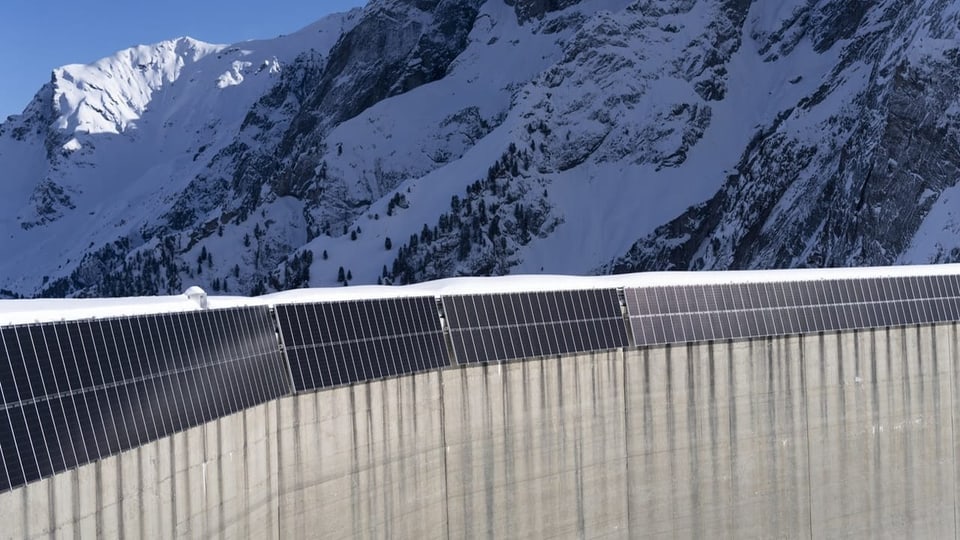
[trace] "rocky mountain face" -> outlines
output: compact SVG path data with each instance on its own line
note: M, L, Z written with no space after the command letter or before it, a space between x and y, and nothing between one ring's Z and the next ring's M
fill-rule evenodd
M805 267L960 261L958 106L960 75L959 8L944 0L892 1L804 0L374 0L365 8L326 18L286 37L226 46L186 38L127 50L92 65L60 67L22 113L0 124L0 237L0 294L11 296L100 296L177 293L193 283L215 292L246 294L303 286L409 282L465 274L621 272L643 270Z
M721 189L712 198L691 208L634 244L627 254L604 268L620 271L651 269L766 268L882 265L901 263L954 262L958 260L956 236L946 229L942 217L930 214L960 180L957 115L960 75L957 7L951 2L825 2L804 6L776 32L758 37L761 51L771 55L787 54L797 43L797 36L810 36L815 53L828 54L835 49L836 61L815 91L783 109L774 121L760 128ZM942 229L941 238L918 237L918 232L928 219L927 229Z

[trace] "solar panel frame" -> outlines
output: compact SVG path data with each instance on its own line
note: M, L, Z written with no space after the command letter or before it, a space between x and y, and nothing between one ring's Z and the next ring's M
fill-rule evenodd
M896 278L892 278L891 280L895 286L894 289L894 299L901 302L910 299L909 290L910 286L908 278L898 277Z
M186 406L182 399L177 399L181 396L179 388L175 387L171 373L176 369L171 354L164 343L169 341L160 338L165 332L166 324L160 322L167 316L155 316L144 319L148 327L148 332L151 336L150 342L153 354L157 360L158 372L156 383L161 393L159 400L165 413L163 419L169 432L174 433L185 430L188 426L183 416L183 412Z
M629 343L620 308L620 301L616 290L572 289L574 290L475 294L458 296L461 300L441 300L458 363L485 363L604 349L613 345L622 346ZM473 304L501 314L481 319L485 326L475 327L462 324ZM637 305L639 298L634 297L626 300Z
M710 339L704 323L704 314L706 310L703 290L702 287L690 287L685 291L689 301L692 301L693 309L690 313L691 324L695 341L706 341Z
M9 489L132 448L248 405L266 397L259 386L250 390L251 357L243 350L247 342L230 338L242 330L239 323L242 310L268 310L261 307L22 325L0 328L2 346L0 398L5 426L0 428L8 439L15 431L19 439L5 442L0 451L0 489ZM274 363L282 361L278 346L270 353ZM196 386L194 378L205 375L213 377ZM228 401L210 398L221 391ZM204 414L198 414L199 406L211 406ZM224 402L222 410L209 404ZM202 369L190 363L206 363Z
M218 331L215 325L217 324L207 312L200 312L197 318L197 329L203 339L205 347L205 362L208 375L217 388L218 392L218 399L214 402L213 413L215 418L227 415L232 408L233 398L228 380L226 379L225 372L221 365L210 361L222 355L216 339ZM155 401L160 404L162 400L160 393L162 390L161 385L152 381L148 385L148 392L156 393ZM160 424L166 428L162 414L158 414Z
M574 329L575 333L575 337L574 342L576 347L575 351L588 351L590 346L586 325L589 316L580 299L579 291L568 291L564 296L568 304L571 317L571 325Z
M282 304L275 307L278 321L296 325L298 332L285 332L284 340L291 366L293 391L301 392L358 383L395 375L416 373L448 365L448 355L435 298L424 296L291 304ZM477 321L487 316L482 306L463 304L460 311L450 310L446 320L449 327L453 317L467 321ZM465 340L463 332L451 332L454 354L465 355ZM452 297L440 299L447 305L460 304L459 299Z
M242 370L242 378L247 381L248 392L244 396L244 409L268 401L276 392L284 390L282 381L288 380L289 374L282 372L280 363L269 361L269 355L264 355L260 348L260 340L257 333L253 329L248 312L237 312L232 315L230 322L230 334L236 336L251 336L251 339L241 339L235 344L238 357L251 360L240 363L238 367Z
M917 282L918 288L924 296L920 299L919 306L923 315L921 322L934 321L938 319L936 307L936 300L939 296L936 285L933 281L932 276L919 276Z
M639 315L645 315L654 314L659 312L656 306L655 299L649 297L650 289L646 288L625 289L625 297L627 301L628 309L631 313L635 313Z
M38 479L52 475L53 470L47 444L35 402L29 402L19 406L23 421L23 434L19 436L29 441L32 452L33 461L36 465L36 469L32 470L33 475L30 476L34 479Z
M657 344L836 331L957 321L960 316L960 278L955 274L877 278L856 278L732 283L707 285L628 287L623 290L627 317L637 346Z
M384 363L389 375L396 375L403 372L403 366L400 360L402 353L400 349L398 341L392 337L398 332L393 328L392 321L390 325L384 325L381 342L381 347L384 353L386 359ZM386 319L396 318L392 313L389 302L383 301L378 304L380 316Z
M513 352L507 358L529 358L541 356L544 349L540 346L540 337L543 332L543 327L541 323L543 315L540 309L537 295L530 294L521 298L522 311L521 316L526 323L513 332Z
M956 320L960 314L953 308L956 304L956 298L951 297L945 276L938 276L940 284L941 298L941 303L943 311L943 317L942 322L946 322Z
M386 366L387 358L383 350L382 341L388 338L383 331L383 326L375 322L381 317L382 311L379 300L363 303L360 307L360 312L365 324L370 331L364 344L364 351L365 363L369 365L368 375L370 379L379 379L389 376L389 371Z
M0 448L0 489L105 456L250 405L307 381L325 386L323 369L336 370L340 384L445 366L446 347L443 342L439 320L430 314L432 298L398 306L382 300L360 304L338 303L330 309L302 307L277 319L284 339L309 335L354 336L340 342L286 351L296 366L270 361L269 339L231 340L260 326L259 313L222 311L0 328L6 361L0 363L0 440L15 438ZM957 276L923 276L912 278L824 280L801 283L773 283L625 289L623 294L636 344L646 344L810 332L949 321L960 315ZM578 290L555 293L507 294L463 300L464 311L449 308L458 302L444 298L441 303L458 361L496 361L601 348L629 341L616 296L608 290ZM324 360L305 372L303 355L312 350ZM488 326L457 326L451 323L469 319L472 308L475 321ZM310 314L316 324L306 324Z
M914 324L920 320L922 315L917 304L913 299L916 298L917 292L914 287L916 281L908 279L901 279L900 282L902 298L901 299L901 304L904 308L905 315L907 324Z
M889 310L890 319L885 322L887 326L901 326L907 324L909 320L908 311L902 300L899 281L891 279L886 281L885 285L889 288L883 291L889 295L888 300L881 304Z
M578 291L570 291L561 295L564 299L567 305L567 311L570 315L570 323L573 333L573 338L574 348L570 351L587 351L589 346L589 341L586 334L585 322L587 317L586 311L582 305L578 305L579 299Z
M218 363L222 370L225 378L229 383L228 389L231 396L232 413L245 409L251 400L250 392L257 392L258 386L254 380L244 377L244 372L239 366L238 360L247 358L238 348L236 340L230 338L233 325L231 321L234 313L223 311L216 311L214 317L217 322L217 329L222 340L220 346L223 356L227 360ZM167 378L165 388L171 388ZM168 397L172 398L176 395L171 393ZM163 354L162 350L158 353Z
M529 350L525 350L524 353L533 358L545 356L550 349L549 343L556 342L556 333L554 328L546 322L529 327L528 332L530 337ZM534 310L532 315L536 320L543 321L547 318L547 314L543 313L543 305L544 299L542 294L537 293L531 297L531 305Z
M255 359L255 363L244 363L248 368L248 376L256 379L257 392L253 405L266 402L280 396L289 394L292 387L292 373L288 362L282 356L276 357L271 343L264 340L269 337L275 342L277 334L276 321L269 313L244 311L237 313L238 335L254 336L254 339L245 341L246 347L241 349L251 358ZM272 336L262 330L274 329ZM258 324L254 319L254 314L261 319ZM261 332L256 332L253 328L261 328Z
M955 298L960 298L960 275L952 274L942 276L946 287L946 291L948 296Z
M369 371L369 365L365 352L365 334L373 330L363 325L360 313L362 308L360 302L341 303L345 324L358 330L355 338L347 343L349 349L353 378L352 383L357 383L373 379ZM417 371L417 359L414 355L410 355L411 365L411 371ZM408 334L409 330L404 328L402 332ZM409 342L403 342L409 350ZM401 313L402 321L406 322L403 314Z
M239 350L237 341L229 338L233 331L232 313L218 311L213 318L215 327L220 339L219 348L221 352L222 358L231 359L218 363L225 381L227 380L229 400L228 404L230 413L245 409L251 400L250 393L258 391L258 386L256 381L246 378L244 370L240 368L236 359L246 358L245 354ZM172 389L172 379L167 375L161 378L161 388L171 391L165 398L169 401L176 403L176 394ZM165 353L161 344L154 342L158 347L157 353L159 357L163 357ZM178 420L178 415L171 414L171 419L175 425ZM172 412L180 413L179 407Z
M436 348L439 344L440 340L427 341L426 336L431 332L439 332L437 325L440 318L435 314L431 315L429 311L431 305L435 305L435 301L431 299L422 299L422 301L417 301L410 304L409 308L415 321L416 338L413 342L421 360L421 371L436 369L441 366L437 361L444 356L437 353ZM430 325L431 318L435 321L434 325Z
M331 306L320 304L313 304L310 308L314 310L316 324L321 327L329 338L329 342L321 342L329 345L318 348L323 353L318 356L319 364L317 364L321 381L328 381L327 386L338 386L349 383L350 377L342 360L345 355L343 348L343 343L346 337L337 327L334 312ZM309 357L309 349L304 349L305 354ZM388 317L385 322L391 323ZM308 363L312 365L313 361Z

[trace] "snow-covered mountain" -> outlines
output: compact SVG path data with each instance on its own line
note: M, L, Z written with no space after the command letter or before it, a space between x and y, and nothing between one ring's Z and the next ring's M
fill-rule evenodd
M0 251L0 286L6 295L111 295L171 293L195 283L217 292L246 293L302 286L415 281L462 274L583 273L654 269L714 269L940 262L960 260L959 128L960 124L960 5L944 0L782 0L374 0L364 8L326 18L287 37L228 46L207 44L188 38L126 50L93 65L58 68L23 113L0 124Z

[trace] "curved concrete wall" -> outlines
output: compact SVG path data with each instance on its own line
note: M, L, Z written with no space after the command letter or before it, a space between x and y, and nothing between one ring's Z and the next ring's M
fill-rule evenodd
M958 394L958 338L956 324L642 349L451 369L284 398L0 496L3 537L81 536L298 537L714 537L955 536L957 473L954 415Z

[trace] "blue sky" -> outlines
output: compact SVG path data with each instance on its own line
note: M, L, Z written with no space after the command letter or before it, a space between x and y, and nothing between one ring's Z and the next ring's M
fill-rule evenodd
M0 0L0 123L9 115L20 113L40 87L48 80L52 68L71 63L89 63L134 45L152 43L186 35L207 42L230 43L291 33L331 12L338 12L366 4L366 0L164 0L153 3L110 0Z

